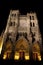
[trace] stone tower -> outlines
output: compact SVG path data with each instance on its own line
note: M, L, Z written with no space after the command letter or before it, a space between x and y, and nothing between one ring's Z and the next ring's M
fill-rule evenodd
M41 34L39 29L39 26L38 26L38 19L37 19L36 13L32 13L32 12L31 13L27 13L27 15L20 15L19 10L11 10L8 18L7 25L6 25L6 28L4 34L3 34L3 46L2 46L2 54L4 56L5 55L6 57L4 57L4 60L7 57L7 54L8 54L8 57L9 59L12 58L13 55L14 59L20 59L21 58L22 59L22 57L24 57L26 60L29 60L31 56L31 52L33 55L36 54L38 59L41 60L41 53L40 50L41 50L41 45L42 45L42 38L41 38ZM40 59L39 59L39 56L40 56ZM34 58L36 59L35 57ZM6 49L8 49L6 50ZM12 52L12 51L14 51ZM38 55L39 54L39 56ZM25 55L23 56L23 55ZM35 49L35 50L34 49ZM10 53L11 52L11 53ZM12 54L13 53L13 54Z

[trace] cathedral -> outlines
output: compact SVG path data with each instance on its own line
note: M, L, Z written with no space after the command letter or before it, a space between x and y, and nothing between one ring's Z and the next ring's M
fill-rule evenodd
M39 25L36 13L34 12L32 12L28 13L28 11L26 15L20 15L22 14L18 11L20 10L10 10L10 12L7 22L5 30L2 36L2 39L0 41L0 54L2 59L9 59L20 60L24 60L22 59L27 60L29 60L34 59L32 60L37 60L41 61L41 54L42 44L42 40L41 33L39 27Z

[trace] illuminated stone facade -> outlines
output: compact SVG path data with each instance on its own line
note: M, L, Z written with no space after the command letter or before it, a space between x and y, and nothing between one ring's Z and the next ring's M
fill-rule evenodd
M20 13L19 10L11 10L8 18L8 21L7 22L6 28L4 34L3 34L3 45L2 45L2 51L1 52L3 59L6 59L7 58L7 59L12 59L12 58L18 60L18 59L23 59L23 56L25 60L28 60L31 59L31 55L32 55L32 58L36 60L36 55L37 55L37 58L38 60L41 60L41 45L42 45L42 38L41 38L41 34L39 29L39 25L38 25L38 19L37 19L37 16L36 13L33 13L31 12L31 13L27 13L27 15L20 15ZM31 54L31 53L33 53ZM37 54L35 55L35 54ZM35 55L35 56L34 55ZM33 57L34 56L34 57Z

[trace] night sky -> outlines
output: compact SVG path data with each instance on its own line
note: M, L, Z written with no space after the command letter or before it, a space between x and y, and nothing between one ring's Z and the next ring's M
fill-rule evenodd
M9 13L11 9L19 9L21 13L22 14L26 14L28 12L33 11L31 12L36 12L37 14L38 19L39 21L39 25L42 36L43 38L43 4L42 0L41 1L33 0L13 0L15 1L11 0L12 1L8 0L5 0L7 1L3 0L4 1L1 0L0 1L0 35L2 31L5 30L6 25Z

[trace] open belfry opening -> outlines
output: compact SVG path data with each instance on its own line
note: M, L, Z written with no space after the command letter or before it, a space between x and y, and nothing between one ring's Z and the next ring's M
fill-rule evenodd
M9 59L20 60L24 60L22 59L27 60L29 60L34 59L32 60L37 60L41 61L41 52L42 44L42 40L41 33L40 33L38 21L37 16L35 12L33 14L32 12L28 13L26 14L28 15L20 15L20 14L19 10L11 10L8 18L5 30L3 34L3 36L1 36L0 41L0 54L2 59Z

